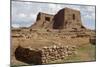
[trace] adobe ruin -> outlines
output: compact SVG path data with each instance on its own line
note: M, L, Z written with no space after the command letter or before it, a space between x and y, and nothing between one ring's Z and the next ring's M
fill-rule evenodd
M50 27L50 25L52 22L52 20L54 16L52 15L40 12L39 12L37 16L37 18L35 24L34 23L31 27L32 29L35 28L46 28Z
M36 28L36 27L40 28L44 28L48 29L46 28L55 29L81 29L79 28L84 29L86 28L82 25L81 17L80 12L80 11L68 8L64 8L59 11L58 12L56 15L52 15L44 13L41 13L41 12L37 15L37 19L35 24L30 27L32 28Z

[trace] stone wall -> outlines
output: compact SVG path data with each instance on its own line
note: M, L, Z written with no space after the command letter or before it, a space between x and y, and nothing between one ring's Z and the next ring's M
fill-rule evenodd
M91 44L96 45L96 36L91 36L89 40Z
M28 48L24 48L20 46L17 47L15 51L15 56L17 60L30 64L47 64L52 62L53 61L59 60L63 60L67 57L72 55L76 55L76 47L68 46L54 46L56 45L53 46L40 48L34 49Z

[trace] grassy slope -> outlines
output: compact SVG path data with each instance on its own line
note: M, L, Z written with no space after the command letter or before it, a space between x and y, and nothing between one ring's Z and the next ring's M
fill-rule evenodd
M77 55L72 55L74 56L67 57L63 60L59 60L51 62L49 63L63 63L68 62L66 63L73 62L80 62L91 61L95 61L96 59L96 46L91 44L87 44L89 45L84 45L79 47L77 50L77 52L78 50Z

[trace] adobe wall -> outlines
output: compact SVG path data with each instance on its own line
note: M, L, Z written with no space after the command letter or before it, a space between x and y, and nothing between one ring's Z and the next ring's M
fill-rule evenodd
M40 12L39 13L37 16L37 17L36 21L40 20L43 21L47 21L51 22L53 18L53 15L48 14ZM47 18L47 19L46 20L46 18Z
M54 20L53 25L53 29L63 29L64 27L64 10L60 10L54 17L53 22Z
M65 9L61 9L54 17L54 21L53 28L55 29L59 28L57 29L68 29L73 28L80 29L82 25L81 17L80 12L81 11L71 9L69 8L63 8Z
M30 27L32 28L48 28L51 23L54 16L49 14L39 12L39 15L38 13L37 18L35 24Z
M65 27L69 28L70 27L77 28L81 28L82 24L81 18L80 11L67 8L65 8L64 11L64 21L65 25L64 23Z

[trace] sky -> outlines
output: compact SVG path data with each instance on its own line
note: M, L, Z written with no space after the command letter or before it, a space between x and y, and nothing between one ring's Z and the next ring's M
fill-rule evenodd
M47 3L32 2L26 2L16 1L12 1L12 8L11 6L12 9L11 14L12 18L11 22L12 20L12 26L15 27L28 27L35 23L37 16L38 13L41 12L50 14L54 15L61 9L65 8L66 7L78 10L81 12L81 16L82 24L87 28L91 29L95 29L95 23L96 25L95 19L96 21L95 14L95 6L90 5L92 6L81 5L77 5L65 4L61 4Z

